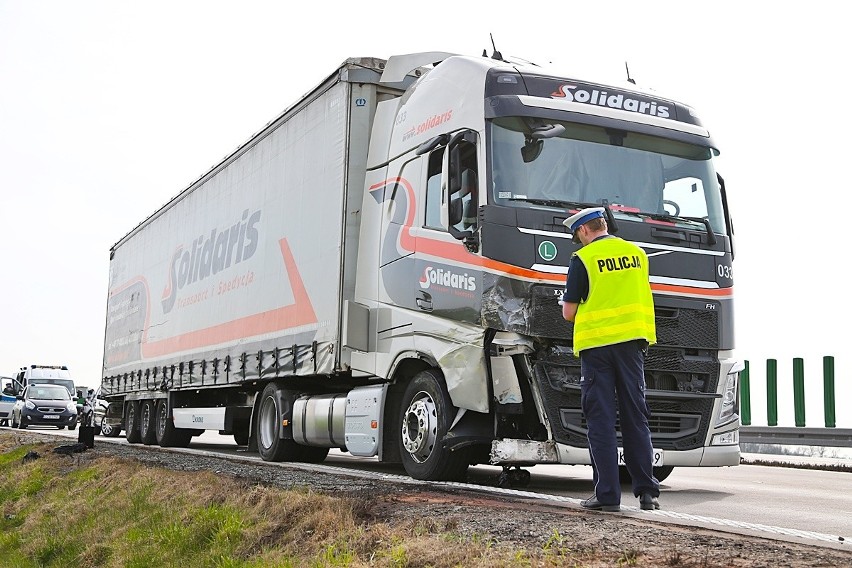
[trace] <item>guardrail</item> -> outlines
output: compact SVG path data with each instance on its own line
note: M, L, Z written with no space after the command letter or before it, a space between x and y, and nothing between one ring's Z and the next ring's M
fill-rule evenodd
M823 361L823 378L824 428L806 427L805 411L804 363L802 358L793 358L793 383L795 427L778 427L778 384L777 380L778 368L776 359L767 359L766 364L767 422L769 426L751 426L750 379L750 362L745 360L745 368L740 374L740 412L742 427L740 431L740 443L761 443L839 447L852 447L852 429L836 429L835 392L835 368L833 356L824 356Z
M829 447L852 447L852 429L822 428L790 427L768 426L764 427L758 426L743 426L740 430L740 443L755 443L789 445L824 446Z

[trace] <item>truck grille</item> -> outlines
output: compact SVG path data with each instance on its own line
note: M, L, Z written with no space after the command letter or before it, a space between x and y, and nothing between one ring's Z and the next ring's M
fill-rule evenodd
M689 355L683 349L658 347L650 350L645 364L646 384L646 399L651 413L650 426L654 447L661 449L689 450L702 447L710 424L720 368L714 352L690 350ZM538 384L547 415L553 429L553 437L558 442L580 447L587 447L587 426L581 410L580 362L567 347L552 346L539 350L532 360L534 378Z

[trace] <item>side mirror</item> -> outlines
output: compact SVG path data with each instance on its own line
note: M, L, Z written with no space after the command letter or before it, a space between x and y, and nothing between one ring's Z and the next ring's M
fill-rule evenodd
M448 226L454 226L460 223L462 219L463 209L463 200L459 197L454 197L450 199L448 211Z

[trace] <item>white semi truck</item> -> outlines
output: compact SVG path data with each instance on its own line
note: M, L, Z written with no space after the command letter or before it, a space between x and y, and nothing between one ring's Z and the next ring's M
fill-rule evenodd
M649 255L659 341L647 354L646 379L657 478L665 478L677 466L722 466L739 464L738 363L733 356L733 236L723 180L714 170L715 145L691 108L632 85L604 85L505 60L434 52L391 57L346 59L329 77L115 244L111 251L102 390L111 404L106 419L135 443L183 446L206 429L230 435L269 461L322 461L331 447L403 465L412 478L435 480L462 479L470 463L501 464L509 481L523 482L521 466L545 463L589 464L586 428L580 405L579 360L572 351L572 325L563 320L558 302L574 245L562 221L584 206L604 206L611 233L639 244Z

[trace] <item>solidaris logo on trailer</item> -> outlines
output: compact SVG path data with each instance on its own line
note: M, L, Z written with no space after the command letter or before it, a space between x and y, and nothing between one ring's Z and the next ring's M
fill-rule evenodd
M250 213L247 208L243 213L240 221L229 227L219 229L213 228L208 235L201 235L188 246L182 244L177 247L170 262L168 279L161 300L164 313L170 312L174 306L179 291L186 285L200 282L217 273L250 258L255 254L259 242L257 225L261 217L261 209Z
M670 118L670 109L667 103L649 98L641 97L631 93L614 92L590 86L577 84L564 84L559 86L555 92L551 93L552 98L564 98L572 102L617 109L664 118Z
M443 286L456 289L470 291L476 290L476 278L466 273L460 274L444 269L427 266L418 283L422 289L428 289L432 285Z

